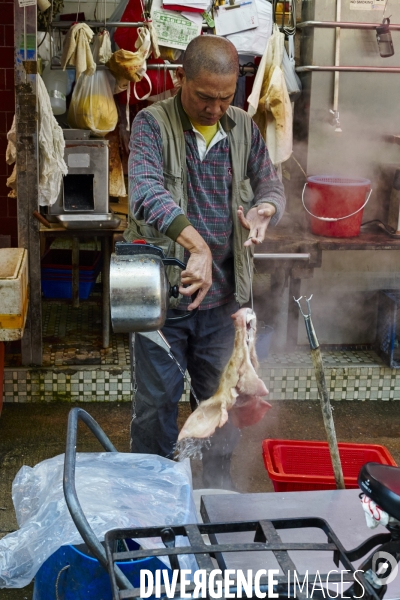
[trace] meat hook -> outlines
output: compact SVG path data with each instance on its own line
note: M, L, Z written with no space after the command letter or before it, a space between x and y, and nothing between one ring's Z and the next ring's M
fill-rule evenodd
M305 320L306 330L310 345L312 350L319 348L319 344L313 324L311 318L311 311L310 302L313 296L312 294L306 301L308 309L308 314L305 314L302 309L301 304L302 296L297 299L293 297L294 300L297 304L301 313Z
M296 303L297 303L301 313L304 318L308 317L306 316L311 316L311 311L310 302L313 296L313 294L307 299L306 297L306 300L308 308L308 315L305 315L302 309L300 301L303 299L303 296L300 296L297 300L294 296L293 298Z
M311 312L310 303L312 295L306 301L308 308L308 315L303 312L301 305L302 295L299 299L294 298L304 318L306 327L307 334L311 348L311 356L315 372L323 419L328 441L329 448L337 489L345 489L343 473L338 446L330 402L329 393L326 382L321 351L311 318Z

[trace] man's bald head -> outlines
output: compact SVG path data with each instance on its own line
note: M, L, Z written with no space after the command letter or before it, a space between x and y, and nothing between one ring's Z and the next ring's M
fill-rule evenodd
M212 35L205 35L194 38L188 45L185 51L183 59L183 67L187 80L194 80L202 70L217 75L239 75L239 63L237 50L231 42L224 38Z

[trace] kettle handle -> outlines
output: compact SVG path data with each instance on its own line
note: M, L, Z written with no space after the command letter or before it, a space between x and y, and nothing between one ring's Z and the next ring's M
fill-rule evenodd
M190 311L186 312L182 315L173 317L166 318L165 325L175 324L176 322L186 320L194 316L198 311L198 307ZM162 260L165 266L177 266L182 269L186 269L186 264L178 259L174 258L163 258ZM198 293L198 289L191 297L192 301L194 301Z

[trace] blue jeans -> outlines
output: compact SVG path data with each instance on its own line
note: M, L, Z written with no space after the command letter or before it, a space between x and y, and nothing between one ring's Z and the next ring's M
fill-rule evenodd
M136 415L131 424L131 448L133 452L156 454L171 458L178 435L177 418L179 401L184 391L184 380L178 368L165 351L156 344L137 333L135 339L136 383L137 387L135 411ZM221 374L232 354L235 332L231 315L239 309L236 301L232 301L215 308L197 312L192 318L163 328L162 331L170 344L172 352L184 370L188 370L195 393L200 401L210 398L217 390ZM221 428L217 428L216 432L211 438L211 447L206 453L209 460L215 457L230 455L239 440L240 432L229 421ZM177 310L170 310L167 316L175 316L182 313Z

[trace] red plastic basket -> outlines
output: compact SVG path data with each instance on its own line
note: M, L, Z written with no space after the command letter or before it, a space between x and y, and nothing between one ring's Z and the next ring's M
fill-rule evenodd
M275 491L303 491L336 489L328 445L326 442L267 439L262 442L263 455L265 466L273 483ZM369 461L394 466L398 466L385 446L364 444L338 443L346 489L358 489L357 479L361 466Z

